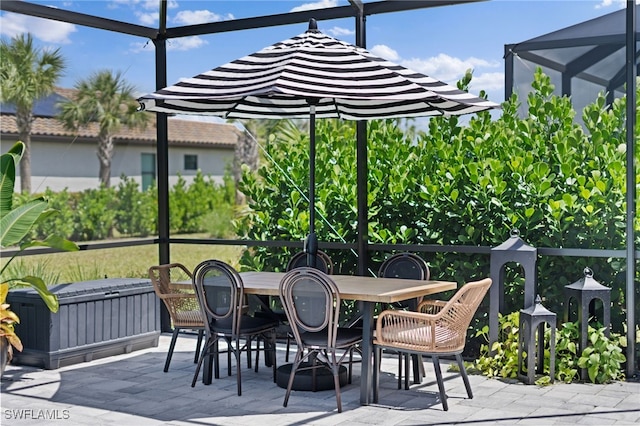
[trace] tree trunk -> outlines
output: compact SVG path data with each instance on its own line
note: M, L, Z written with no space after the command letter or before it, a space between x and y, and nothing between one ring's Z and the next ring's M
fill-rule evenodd
M24 193L31 193L31 136L32 115L28 110L27 112L18 110L16 113L16 123L18 130L20 139L25 145L25 149L20 164L20 175L21 191Z
M106 188L110 188L111 166L111 161L114 149L113 142L113 137L110 135L101 135L99 137L99 143L97 155L99 160L100 167L99 174L100 183L104 185Z
M258 148L255 140L249 132L247 130L239 137L235 148L233 173L234 181L237 187L242 175L242 165L245 164L253 171L257 170L258 166ZM236 190L236 204L240 205L244 203L246 197L240 191Z

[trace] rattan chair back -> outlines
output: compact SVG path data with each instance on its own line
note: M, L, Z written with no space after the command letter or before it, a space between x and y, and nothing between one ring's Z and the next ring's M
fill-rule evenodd
M192 276L191 272L183 265L178 263L159 265L150 267L148 273L155 292L159 299L161 299L168 311L174 327L204 327L204 320L193 289L182 284L178 284L179 281L191 280Z
M449 301L426 300L418 306L418 312L385 310L377 318L376 337L378 343L386 347L396 347L403 350L426 353L442 353L453 354L464 349L467 330L474 315L491 284L491 279L487 278L482 280L465 284L459 289Z
M168 311L173 326L173 334L165 364L164 371L168 371L176 341L179 332L184 329L198 330L198 338L194 360L196 363L205 325L204 315L200 307L195 293L192 286L188 284L192 279L192 273L183 265L179 263L163 264L149 267L148 274L156 294Z

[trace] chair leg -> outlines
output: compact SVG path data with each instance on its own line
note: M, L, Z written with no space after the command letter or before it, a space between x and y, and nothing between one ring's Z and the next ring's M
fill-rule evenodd
M291 371L283 403L283 407L287 407L288 401L292 388L296 372L302 360L302 355L299 348L296 357L291 367Z
M339 375L339 364L337 363L335 351L332 351L330 360L331 364L331 369L333 374L337 405L338 413L342 413L341 394Z
M200 370L205 354L203 353L199 358L193 378L192 382L191 387L195 387L195 386Z
M204 334L204 330L203 329L199 329L201 330L198 330L198 335L196 348L194 360L194 363L197 363L198 361L199 354L201 345L202 345L202 342Z
M233 350L236 360L236 364L237 386L237 392L238 396L242 396L241 375L241 353L239 345L240 343L238 339L236 342L236 346Z
M228 356L227 357L228 376L231 376L231 358L232 346L231 339L226 339L227 345L228 346L227 353ZM240 362L240 360L237 361Z
M426 375L425 369L424 366L424 361L422 355L417 355L418 357L419 377L419 381L415 383L418 384L419 384Z
M173 331L172 337L166 359L163 372L168 372L170 363L172 358L172 355L174 350L178 335L180 329L176 327ZM197 363L198 353L196 350L196 361Z
M286 349L285 358L285 362L289 363L289 356L290 348L291 338L289 334L287 334L286 341Z
M432 360L436 376L440 397L443 407L443 411L448 411L448 407L447 398L444 386L442 373L440 367L439 358L436 356L432 356Z
M461 354L456 354L456 358L460 371L469 399L473 399L473 395L464 363Z
M213 358L214 368L214 377L218 380L220 376L220 372L219 351L219 342L220 341L216 340L213 347L214 359Z
M211 347L215 352L217 349L217 339L214 341L210 341L208 338L200 355L194 375L192 382L191 387L195 387L196 382L205 357L211 355Z

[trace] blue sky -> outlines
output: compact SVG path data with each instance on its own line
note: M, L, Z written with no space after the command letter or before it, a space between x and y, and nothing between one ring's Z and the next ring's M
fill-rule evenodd
M624 0L491 0L483 2L374 15L367 18L367 48L377 54L407 67L453 84L470 68L475 71L471 91L475 93L485 89L492 101L501 102L504 97L504 45L523 41L621 9L625 4ZM0 32L4 38L27 32L31 32L41 48L59 48L69 64L59 86L71 88L79 80L98 70L107 69L122 71L127 79L142 94L155 91L154 46L147 39L4 12L0 13ZM307 24L297 24L264 29L258 29L171 40L168 45L168 83L172 84L184 77L190 77L305 31ZM287 0L183 1L169 0L168 27L281 13L297 10L349 4L346 0L297 1ZM49 0L31 2L152 27L158 27L158 0ZM355 43L354 19L319 21L320 30L342 40Z

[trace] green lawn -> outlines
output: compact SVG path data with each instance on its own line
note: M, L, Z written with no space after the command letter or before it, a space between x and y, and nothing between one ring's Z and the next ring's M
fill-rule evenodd
M148 268L159 263L158 245L144 245L138 246L81 251L19 257L13 260L5 276L12 277L31 275L41 277L49 285L90 280L108 277L113 278L129 278L147 277ZM235 267L240 267L237 263L244 247L234 246L173 244L170 248L170 254L171 262L183 263L190 271L200 262L207 259L218 259L229 263ZM2 266L6 263L7 259L2 259Z

